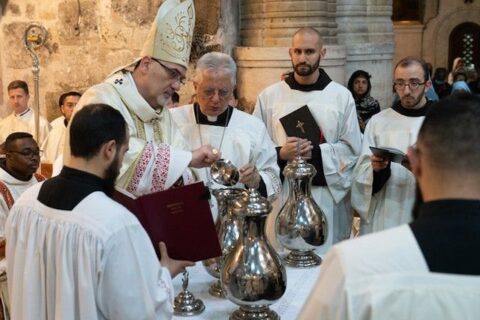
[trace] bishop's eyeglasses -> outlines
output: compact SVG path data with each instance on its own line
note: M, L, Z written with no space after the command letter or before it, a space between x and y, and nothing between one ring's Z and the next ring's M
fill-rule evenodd
M151 57L151 59L159 64L166 70L170 78L175 80L175 81L181 83L179 84L184 85L186 81L186 79L185 77L181 75L179 71L169 67L164 64L159 60L155 58Z

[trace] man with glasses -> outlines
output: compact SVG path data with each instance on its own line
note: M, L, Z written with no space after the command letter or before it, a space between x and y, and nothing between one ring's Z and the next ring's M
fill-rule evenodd
M35 173L39 167L40 161L41 151L30 133L23 132L16 132L9 135L4 144L5 158L0 160L0 234L3 234L5 222L9 211L15 201L26 189L40 181L46 179L42 176Z
M119 110L128 124L130 136L129 149L124 158L117 184L120 187L137 196L163 190L178 185L191 183L196 179L188 167L201 167L208 166L220 156L209 146L203 146L190 152L180 132L171 117L166 105L173 93L179 90L184 82L189 60L195 17L193 1L166 0L159 9L156 17L139 58L130 64L116 70L102 83L94 86L85 92L77 105L77 110L90 103L105 103ZM64 161L68 161L68 150L66 150ZM170 33L171 29L183 32Z
M432 105L419 129L417 144L408 148L408 157L424 201L419 207L418 215L411 223L343 242L333 247L326 256L319 278L298 319L349 319L356 318L383 319L476 319L478 315L480 276L480 232L480 98L466 93L446 98Z
M210 144L222 153L222 157L231 161L239 170L239 179L237 187L257 188L263 196L273 199L278 195L281 185L275 149L263 123L257 118L244 112L240 111L229 105L236 82L236 64L229 55L217 52L212 52L204 55L198 60L195 73L194 84L197 102L171 110L172 115L192 149L205 144ZM225 186L214 183L211 179L209 172L206 168L194 170L205 183L211 183L213 188L220 188ZM215 208L212 214L218 213Z
M5 223L10 210L16 200L30 187L45 179L44 177L36 173L40 163L41 152L36 142L33 138L31 134L24 132L16 132L11 134L6 138L4 146L5 158L0 158L0 260L5 257ZM5 275L6 269L4 264L0 262L0 285L1 307L4 315L9 313L8 308L9 303L8 298L6 277Z
M406 153L408 147L416 142L418 132L430 104L425 95L426 90L432 85L429 79L427 67L422 59L415 57L405 57L395 66L393 87L399 97L399 101L389 108L372 117L365 130L361 156L355 168L351 195L353 208L358 212L361 218L360 234L364 234L382 230L400 225L411 221L411 213L415 198L415 179L406 162L401 163L393 162L387 155L383 156L372 154L370 147L398 149L401 153Z

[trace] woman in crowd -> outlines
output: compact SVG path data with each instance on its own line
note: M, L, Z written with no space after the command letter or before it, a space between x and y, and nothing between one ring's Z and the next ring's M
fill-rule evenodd
M354 98L356 105L358 120L362 134L368 121L372 116L380 111L380 106L377 100L370 96L371 86L370 80L371 76L368 72L361 70L356 70L351 76L348 82L348 88L352 94Z

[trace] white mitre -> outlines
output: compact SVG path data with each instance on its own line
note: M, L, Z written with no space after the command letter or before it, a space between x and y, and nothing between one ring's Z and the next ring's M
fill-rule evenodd
M133 62L125 66L116 69L112 74L123 69L129 69L134 66L142 57L149 56L164 61L173 63L188 67L189 58L191 49L195 20L195 10L193 0L166 0L159 8L156 16L143 47L140 57L136 58Z

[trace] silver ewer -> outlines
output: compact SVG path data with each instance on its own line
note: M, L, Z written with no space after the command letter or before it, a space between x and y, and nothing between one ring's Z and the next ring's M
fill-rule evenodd
M314 166L308 163L299 156L287 164L283 172L284 176L288 179L289 189L289 193L287 201L280 210L275 222L275 229L279 242L287 249L291 251L284 259L285 263L290 266L302 268L316 266L321 264L321 258L314 253L314 249L324 244L327 238L328 228L326 217L311 195L311 186L312 180L316 173Z
M239 240L228 256L226 256L221 274L221 283L228 299L241 307L230 316L230 320L272 320L280 318L277 313L268 307L281 298L285 292L287 284L286 271L279 256L265 237L265 224L267 215L272 209L271 204L254 189L250 189L248 199L236 199L232 209L234 213L243 219L242 230Z
M216 229L222 251L222 256L205 260L202 262L209 274L218 280L211 285L208 292L215 297L224 298L225 296L220 283L220 274L224 258L233 248L239 239L240 231L239 219L231 212L231 205L235 199L245 197L247 196L246 190L237 188L223 188L219 189L211 190L216 199L218 204L218 215L216 223Z

